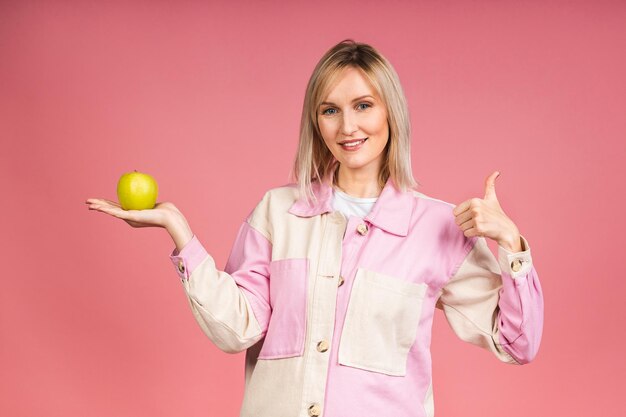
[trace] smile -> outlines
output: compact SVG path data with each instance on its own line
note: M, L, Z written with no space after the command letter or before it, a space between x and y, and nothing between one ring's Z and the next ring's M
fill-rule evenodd
M368 138L363 139L351 141L346 141L342 143L340 143L340 146L345 150L353 151L359 149L362 145Z

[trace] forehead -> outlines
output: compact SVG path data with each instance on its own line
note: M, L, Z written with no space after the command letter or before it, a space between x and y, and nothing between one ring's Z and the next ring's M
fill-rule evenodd
M337 74L330 82L322 99L324 101L339 102L337 101L347 100L364 95L371 95L375 97L378 97L376 90L359 68L347 67Z

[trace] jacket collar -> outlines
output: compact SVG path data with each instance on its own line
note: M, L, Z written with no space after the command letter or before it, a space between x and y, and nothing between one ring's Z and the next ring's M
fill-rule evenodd
M364 220L388 232L401 236L407 236L414 202L413 194L409 191L403 192L398 189L392 179L389 178L374 205ZM313 181L312 186L313 192L317 198L317 202L311 201L311 205L308 205L304 196L295 201L289 210L289 213L302 217L310 217L334 211L332 204L333 191L331 186L325 182Z

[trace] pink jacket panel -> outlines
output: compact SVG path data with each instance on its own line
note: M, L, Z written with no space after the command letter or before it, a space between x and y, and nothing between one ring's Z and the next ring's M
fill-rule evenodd
M451 327L460 339L487 350L506 364L525 364L535 359L540 344L543 322L543 295L526 240L523 236L524 251L512 253L499 246L497 260L488 248L484 238L466 238L454 222L453 205L414 191L400 192L389 180L371 211L365 218L346 217L332 209L332 189L325 184L313 183L318 201L310 205L298 198L295 183L270 190L242 224L224 271L218 269L195 236L178 255L174 250L170 256L188 296L194 316L207 336L226 352L246 351L246 389L240 416L318 416L339 417L368 414L410 417L434 415L430 349L431 329L435 308L441 309Z

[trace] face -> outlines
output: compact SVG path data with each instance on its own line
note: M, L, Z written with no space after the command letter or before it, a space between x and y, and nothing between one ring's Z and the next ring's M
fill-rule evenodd
M348 170L376 177L382 165L384 156L383 151L389 139L389 129L385 105L359 69L348 67L344 71L323 101L318 110L318 125L324 141L331 152L341 165L340 170Z

